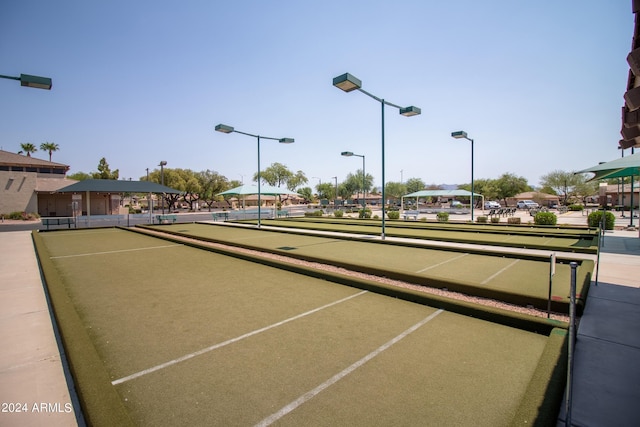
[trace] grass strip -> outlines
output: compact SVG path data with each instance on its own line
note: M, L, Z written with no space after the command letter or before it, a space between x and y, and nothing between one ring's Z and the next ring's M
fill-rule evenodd
M568 347L568 332L564 329L554 329L550 334L541 358L511 423L512 426L556 426L566 383Z
M58 324L63 344L68 357L68 361L85 419L88 425L109 427L114 426L133 426L134 424L124 406L120 396L111 384L111 380L87 332L84 324L72 301L66 291L64 283L49 256L47 248L39 233L36 229L31 235L36 249L36 255L50 296L55 318Z
M193 247L293 272L307 276L317 278L376 293L472 317L548 336L554 328L567 328L567 323L551 319L540 318L493 307L484 306L403 288L332 272L253 255L222 248L208 246L204 242L200 243L189 236L189 241L177 240L173 233L164 233L160 235L153 233L153 236L169 241L181 243ZM134 228L122 228L127 231L148 234L147 230L155 230L149 227L136 227Z

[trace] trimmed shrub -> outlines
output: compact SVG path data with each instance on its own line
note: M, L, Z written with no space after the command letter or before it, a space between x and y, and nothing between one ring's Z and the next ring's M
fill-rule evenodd
M587 222L589 227L596 228L600 227L602 220L602 211L595 211L588 215ZM605 217L605 230L613 230L615 223L615 215L611 212L607 211Z
M568 206L568 210L573 211L580 211L584 210L584 206L576 204L573 204Z
M367 208L365 209L361 209L357 212L359 212L359 218L361 218L370 219L372 214L371 209Z
M520 224L521 222L521 218L519 217L511 217L507 218L507 223L510 224Z
M487 223L488 221L488 217L486 216L478 216L476 220L477 223Z
M345 213L341 210L338 210L334 211L334 216L337 218L342 218L344 214Z
M492 216L491 219L491 223L499 223L500 221L500 217L498 216Z
M17 212L12 212L5 216L6 219L15 220L25 220L23 221L31 220L35 220L40 218L40 215L36 213L28 213L21 211L15 211Z
M550 212L538 212L534 217L534 224L539 225L556 225L557 221L557 217L554 213Z
M316 210L312 212L305 212L305 217L322 217L323 215L323 211L321 210Z
M449 218L449 213L447 212L438 212L437 215L437 220L440 222L447 222Z
M387 217L390 219L395 220L399 219L400 215L400 212L398 211L388 211L387 213Z

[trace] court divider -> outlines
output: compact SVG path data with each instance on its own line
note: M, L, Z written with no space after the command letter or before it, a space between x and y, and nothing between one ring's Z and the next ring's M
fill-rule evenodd
M492 289L488 287L480 287L471 282L457 281L366 266L333 259L329 261L323 258L302 255L283 250L270 249L270 253L311 262L323 263L367 274L376 275L437 289L445 288L450 291L501 301L524 307L530 305L541 310L547 310L550 301L545 297L537 298L503 290ZM241 248L262 251L266 251L262 247L219 239L197 236L170 230L165 228L161 229L151 226L140 225L134 228L126 229L132 231L150 230L168 235L200 240L204 242L216 243ZM438 250L509 258L548 262L548 257L541 255L502 252L498 253L492 253L485 250L475 250L467 248L445 248L436 246L430 247L421 244L419 248L425 248ZM578 280L580 292L577 307L581 314L588 294L593 266L593 260L577 260L581 266ZM550 304L552 311L568 314L569 302L568 297L563 301L552 300ZM409 243L404 242L367 240L366 244L377 244L410 247L418 247ZM556 263L568 264L576 259L557 256ZM359 239L347 236L331 236L332 238L364 242ZM288 231L278 231L261 229L262 232L283 233L293 233ZM317 234L305 233L316 237Z

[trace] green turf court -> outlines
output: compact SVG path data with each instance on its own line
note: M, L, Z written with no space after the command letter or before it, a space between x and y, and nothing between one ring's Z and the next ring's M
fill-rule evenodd
M546 311L549 298L550 257L475 251L465 249L426 247L415 245L326 236L280 232L272 230L199 223L149 227L163 232L272 252L288 256L340 266L358 271L405 281L435 288L443 288L471 295L495 299L522 306L530 305ZM552 286L552 310L568 314L570 278L570 261L579 262L577 286L581 307L586 297L594 261L558 257Z
M359 288L266 265L120 229L86 229L32 234L85 414L91 425L357 425L505 425L555 420L562 393L564 330L555 328L556 322L519 317L544 333L535 333L368 291Z
M394 221L390 220L385 222L385 236L407 238L429 241L438 241L533 249L594 254L597 252L598 238L598 230L581 227L564 227L513 225L471 224L428 222ZM381 235L381 220L319 218L303 218L264 219L260 222L265 225L277 227L353 233L372 235ZM257 220L234 221L235 222L256 224Z

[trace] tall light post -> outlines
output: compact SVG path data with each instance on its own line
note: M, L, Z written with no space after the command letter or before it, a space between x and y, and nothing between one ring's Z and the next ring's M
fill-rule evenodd
M389 105L398 109L401 115L409 117L421 114L420 108L414 106L402 107L384 100L362 89L362 82L352 75L346 73L333 79L333 85L338 88L346 92L357 90L367 95L377 101L381 104L382 124L381 128L382 140L382 226L381 239L385 238L385 157L385 118L384 113L385 109L385 105Z
M227 125L221 124L215 125L215 130L224 133L237 133L252 137L257 138L257 156L258 170L257 174L258 188L258 228L262 227L261 226L261 193L260 150L260 140L262 139L275 140L285 144L294 143L294 138L279 138L267 137L254 134L247 133L235 130L233 127Z
M49 90L52 88L52 82L51 78L22 74L21 73L19 77L0 75L0 78L20 81L21 86Z
M366 207L366 183L365 160L365 156L363 155L355 154L352 152L346 151L341 153L342 156L349 157L353 156L360 157L361 157L363 162L363 166L362 170L363 176L362 190L363 196L362 204L363 210L363 216L364 218ZM337 178L336 180L336 188L337 186Z
M456 139L466 139L471 142L471 202L471 222L474 223L474 197L475 193L474 192L474 140L468 137L466 132L462 131L451 132L451 136Z
M165 186L164 185L164 174L163 169L167 164L167 162L166 161L162 161L158 164L161 168L161 185ZM162 196L162 214L164 214L164 193Z

